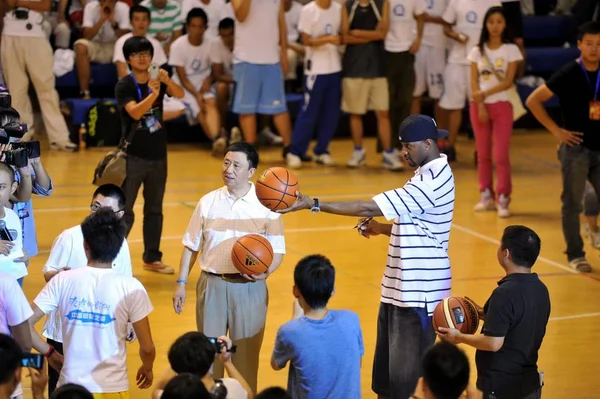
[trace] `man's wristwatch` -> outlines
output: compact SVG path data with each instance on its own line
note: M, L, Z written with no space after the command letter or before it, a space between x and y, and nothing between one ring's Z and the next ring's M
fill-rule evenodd
M314 202L312 208L310 209L312 213L316 213L320 212L320 207L318 198L314 198L313 200Z

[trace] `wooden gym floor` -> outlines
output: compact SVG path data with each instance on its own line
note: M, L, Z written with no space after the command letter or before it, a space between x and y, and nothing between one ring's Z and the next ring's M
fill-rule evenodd
M514 191L511 207L514 216L507 220L498 219L494 213L476 214L471 210L479 197L476 170L473 163L473 142L464 139L459 146L459 162L453 165L456 182L456 206L449 251L453 272L453 294L470 296L482 305L503 275L496 259L498 240L505 226L512 224L524 224L534 229L542 238L542 253L534 269L548 286L552 301L552 314L540 355L539 366L545 373L544 399L597 398L600 386L598 377L600 350L596 344L600 329L600 260L596 251L585 240L589 260L596 271L587 275L575 273L567 265L560 222L560 178L555 141L548 133L516 132L512 144ZM277 328L292 317L292 268L301 257L314 253L326 254L337 268L336 292L330 303L331 307L351 309L360 315L365 347L362 371L363 398L375 398L370 388L381 278L385 263L388 241L381 236L365 240L352 229L357 219L324 214L314 215L304 212L284 216L287 253L281 267L268 281L270 300L265 336L261 354L259 384L261 388L275 385L286 386L288 371L272 372L269 362ZM53 196L33 199L40 254L32 260L24 286L28 299L32 300L44 284L41 271L54 238L64 229L77 224L89 213L90 198L95 187L90 184L94 168L107 149L95 149L73 154L44 152L43 161L56 186ZM196 203L202 195L222 185L219 160L211 157L207 149L196 145L179 145L170 147L168 184L164 202L164 223L162 247L165 262L177 269L182 246L181 239ZM331 168L309 165L296 173L304 194L332 200L368 198L384 190L403 185L413 172L394 173L381 170L373 138L366 141L368 151L368 167L358 170L350 170L343 166L352 148L349 140L336 141L331 145L332 154L342 165ZM136 276L147 288L155 309L150 318L157 354L154 371L156 380L168 365L166 353L173 340L183 333L195 329L195 283L199 268L194 269L188 285L188 302L181 316L174 313L171 300L176 277L144 271L141 266L142 240L142 203L141 191L136 208L137 220L129 239ZM263 150L259 172L271 166L281 165L281 148ZM139 364L138 344L128 345L129 376L132 383ZM132 384L132 398L149 398L150 391L140 391ZM28 378L24 383L26 397L30 397ZM470 359L474 359L474 351L465 347Z

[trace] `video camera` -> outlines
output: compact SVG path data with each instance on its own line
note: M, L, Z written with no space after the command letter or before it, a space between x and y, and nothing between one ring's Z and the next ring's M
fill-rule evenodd
M40 144L38 141L24 142L19 142L28 130L27 125L20 122L20 114L12 107L12 100L9 91L4 87L0 85L0 148L3 148L0 152L0 161L19 168L27 167L29 159L41 156Z

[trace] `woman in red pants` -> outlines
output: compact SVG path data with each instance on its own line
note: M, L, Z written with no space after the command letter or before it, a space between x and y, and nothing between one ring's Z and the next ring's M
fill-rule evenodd
M512 89L518 64L523 58L519 49L513 42L510 32L506 28L506 21L502 7L490 7L485 16L479 44L470 51L468 58L471 62L471 79L472 101L470 107L470 117L475 136L477 155L479 187L482 199L475 205L475 211L497 210L499 217L510 217L509 205L512 188L509 154L510 138L513 127L513 112L508 90ZM492 156L497 170L497 187L494 191Z

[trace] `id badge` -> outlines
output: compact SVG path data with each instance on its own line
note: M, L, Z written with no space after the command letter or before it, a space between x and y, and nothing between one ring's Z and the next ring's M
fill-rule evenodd
M600 120L600 101L590 101L589 106L589 119L597 121Z
M153 133L157 131L161 128L160 122L158 120L155 116L151 115L146 117L144 122L150 133Z

